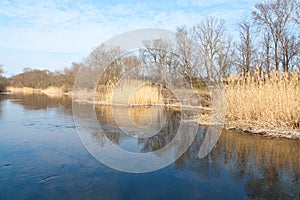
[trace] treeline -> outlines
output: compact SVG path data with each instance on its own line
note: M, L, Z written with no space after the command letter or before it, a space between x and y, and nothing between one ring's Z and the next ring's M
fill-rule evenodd
M10 82L10 86L19 87L46 88L50 86L63 87L67 91L72 90L77 71L81 69L80 73L86 73L86 80L80 80L83 85L90 84L94 80L101 85L105 85L117 82L123 72L130 71L131 77L142 78L150 78L153 74L161 80L172 81L176 84L180 83L176 80L184 80L192 87L198 86L202 84L203 80L218 78L217 76L226 77L233 73L251 73L257 68L261 71L268 74L274 70L281 72L293 72L300 68L300 31L299 27L300 23L300 0L270 0L256 4L253 13L238 24L235 38L233 41L233 35L229 34L225 27L225 21L214 17L209 17L190 27L184 26L177 28L176 41L156 40L144 42L144 49L134 53L124 55L120 48L101 45L93 50L89 56L79 63L73 63L71 67L57 72L51 72L46 70L26 69L21 74L11 77ZM102 77L96 77L98 70L101 70ZM93 88L93 84L88 87Z
M0 68L0 91L4 91L6 86L10 86L18 88L27 87L35 89L45 89L51 87L56 87L63 88L64 91L67 92L72 90L76 75L80 67L80 65L74 62L70 68L63 69L65 70L52 72L48 70L41 70L37 69L25 68L22 73L16 75L9 78L7 78L1 75L4 71L2 65Z
M79 68L75 63L69 68L67 68L61 71L52 72L48 70L42 70L26 68L23 71L23 72L10 78L9 82L11 86L19 88L25 87L29 87L35 89L45 89L49 87L57 87L62 88L67 92L71 90L73 86L76 75Z
M0 65L0 92L5 91L5 88L9 85L9 81L6 77L2 76L3 72L4 72L3 67L3 65Z

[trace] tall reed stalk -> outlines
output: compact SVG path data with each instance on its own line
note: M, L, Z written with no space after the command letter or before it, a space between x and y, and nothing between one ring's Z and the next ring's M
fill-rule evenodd
M227 110L226 118L228 123L233 122L237 123L242 121L248 124L254 124L258 126L266 128L285 129L300 129L300 90L299 71L288 73L278 73L278 71L274 71L268 74L264 71L256 69L252 74L248 73L244 73L237 75L232 75L226 79L226 88Z

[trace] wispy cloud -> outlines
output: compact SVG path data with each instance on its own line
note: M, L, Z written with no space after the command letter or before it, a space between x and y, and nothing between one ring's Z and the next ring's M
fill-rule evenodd
M176 2L168 1L115 1L117 2L89 0L88 1L54 0L37 1L33 0L24 1L20 0L2 0L0 3L0 48L5 49L17 49L25 51L57 52L66 54L66 60L72 58L68 58L67 54L87 55L92 48L98 45L103 41L118 33L139 28L152 27L165 28L175 30L176 26L196 24L202 17L213 15L225 19L231 27L242 16L250 13L251 7L255 3L250 0L216 0L212 1L180 0ZM1 62L9 61L6 58L0 55ZM52 60L45 57L44 65ZM38 65L42 65L40 59Z

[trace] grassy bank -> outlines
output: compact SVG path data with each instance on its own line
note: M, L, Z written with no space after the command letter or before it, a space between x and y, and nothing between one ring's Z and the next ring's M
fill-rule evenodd
M108 85L99 85L97 88L96 101L100 103L114 105L114 104L131 105L163 105L164 101L163 100L162 91L158 85L152 85L149 81L131 80L121 80L117 84L111 83L106 84Z
M42 93L51 96L69 95L70 95L70 93L66 93L63 88L53 87L49 87L44 89L40 89L27 87L12 87L10 86L5 88L6 91L11 92L27 94L38 93Z
M227 109L226 114L225 129L231 129L240 130L272 137L300 138L300 87L299 72L279 74L275 71L268 74L258 70L252 73L233 75L224 80L225 85ZM179 102L163 87L146 81L130 80L124 80L116 84L110 82L106 85L98 85L96 92L84 90L77 93L77 100L86 100L94 103L106 105L127 105L140 106L159 105L178 106ZM202 107L198 121L199 124L205 125L209 125L211 120L211 99L208 92L202 90L193 92L199 97L198 106ZM31 93L42 93L53 96L57 96L65 94L71 95L73 93L64 93L63 88L50 87L46 89L20 88L8 87L7 90L12 92ZM179 91L185 100L189 100L189 91Z
M274 136L282 134L294 137L300 130L300 89L299 72L278 74L278 72L274 71L268 74L263 71L256 70L254 73L241 74L230 77L226 79L226 99L227 103L226 124L227 128L246 130L246 131Z

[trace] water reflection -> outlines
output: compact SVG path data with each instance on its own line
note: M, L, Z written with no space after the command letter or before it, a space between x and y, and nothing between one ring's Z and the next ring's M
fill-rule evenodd
M79 104L75 102L73 105L73 110L74 118L80 138L87 149L93 156L104 164L112 168L122 171L135 173L148 172L160 169L167 166L172 163L185 152L192 142L197 133L198 125L190 121L183 120L187 113L192 114L191 110L186 111L182 110L180 114L180 123L175 124L178 128L171 127L178 130L169 133L167 120L159 121L162 119L172 115L173 110L167 110L163 107L135 108L122 107L118 108L114 107L98 108L94 109L93 105L83 104ZM145 118L143 113L149 113L150 122L145 125L135 123L133 118L130 123L128 117L130 114L138 118ZM134 137L146 133L152 135L148 138L142 137ZM104 112L107 118L102 121L110 123L105 124L101 121ZM138 128L132 128L133 124ZM113 140L108 139L112 136ZM100 113L94 110L102 111ZM173 116L177 116L175 112ZM143 124L145 120L141 120ZM127 131L131 128L128 134ZM158 129L156 127L163 127ZM106 110L111 109L112 111Z
M3 100L8 99L12 102L22 106L25 110L45 110L50 108L54 108L59 109L60 107L62 112L66 112L66 114L72 114L71 110L72 102L72 98L69 96L64 95L58 96L50 96L43 94L22 94L18 93L14 94L12 93L9 93L5 94L0 94L0 101Z
M7 99L7 95L1 94L0 92L0 119L1 119L3 111L2 110L4 100Z
M195 172L199 178L208 180L216 178L220 178L222 171L226 170L238 180L244 182L244 189L248 197L253 198L278 199L286 199L299 197L300 191L300 140L271 139L223 130L221 137L215 146L216 140L210 138L221 134L220 130L214 129L200 128L196 137L192 145L175 163L177 170L187 170ZM148 138L140 138L137 142L140 152L146 152L155 151L163 147L171 141L178 130L180 119L180 111L176 110L166 110L167 122L160 132L155 136ZM113 119L111 107L103 107L99 106L97 110L99 122L113 128L116 124ZM107 131L105 135L117 144L121 144L123 140L129 139L126 137L120 137L120 130ZM134 116L137 118L144 113L149 113L145 110L141 112L141 108L130 108L130 113L135 112ZM126 112L126 109L122 108L125 112L119 109L119 113ZM208 156L204 156L213 148ZM214 144L209 144L210 140ZM208 144L208 147L202 144ZM198 154L202 152L203 156ZM211 131L215 132L212 135Z
M0 119L1 134L0 147L1 151L0 160L0 199L29 198L34 193L38 193L40 198L44 198L48 196L65 198L72 197L82 197L97 198L96 194L101 195L106 198L121 197L136 198L141 199L148 198L193 199L201 197L214 198L226 198L275 199L299 199L300 189L300 140L271 139L223 130L217 143L209 154L200 159L199 154L205 140L210 134L206 127L199 127L197 134L192 144L182 156L172 165L162 170L153 173L134 176L114 171L104 167L87 154L83 153L81 144L73 142L72 148L66 144L78 137L75 133L75 127L70 128L71 120L66 121L64 125L57 127L57 123L66 117L71 118L71 100L67 98L52 98L42 95L0 95ZM149 153L154 152L164 147L172 141L178 131L181 118L181 110L165 110L165 114L159 110L151 115L149 108L129 108L118 108L117 112L122 116L126 111L133 118L133 122L145 126L149 124L151 117L166 118L166 122L158 134L147 138L137 138L123 133L114 119L112 107L86 105L85 109L96 110L97 119L102 128L105 135L113 145L132 152L143 153ZM34 124L29 127L25 127L26 123L20 123L9 125L4 125L7 121L1 115L11 112L17 112L13 115L25 115L22 119L31 120L30 124L43 115L48 115L54 111L51 116L58 119L50 121L48 117L44 123L39 122L42 127L37 128ZM103 137L96 130L93 134L93 141L100 145ZM26 112L20 112L11 108L15 106L22 106ZM24 141L18 141L26 134L33 134ZM40 134L43 145L35 142ZM6 143L4 139L6 132L10 140ZM168 184L174 189L164 189ZM86 184L85 191L82 191L82 184ZM43 134L51 130L56 130L50 134ZM135 193L131 188L135 188L139 193ZM46 179L51 176L60 178ZM18 144L9 146L9 142ZM130 196L129 193L133 193L138 196ZM189 139L184 136L180 140ZM90 116L85 116L87 121ZM20 130L25 130L21 135ZM67 159L62 155L68 155ZM24 163L18 163L21 159ZM13 133L17 129L18 133ZM16 135L14 139L12 133ZM85 163L89 163L88 168ZM120 184L124 184L121 188Z
M132 142L130 147L130 151L147 153L148 152L152 152L162 148L169 143L174 137L178 131L179 126L181 117L180 111L178 110L165 109L161 107L153 107L155 108L147 107L142 108L138 107L130 107L126 108L122 107L100 106L96 106L96 112L98 120L104 132L106 137L114 143L120 145L123 143L119 140L131 140ZM133 137L133 134L126 131L129 129L133 130L138 133L142 132L145 126L149 132L155 133L154 135L147 138L143 137ZM100 139L96 136L101 133L94 133L94 137ZM157 124L156 127L149 126L149 124ZM125 150L129 146L124 146ZM140 129L135 128L140 126ZM134 143L136 145L133 147ZM130 115L130 118L127 116Z
M299 198L300 192L300 140L269 139L223 130L222 135L214 149L207 157L200 159L196 156L200 144L202 143L203 137L198 134L192 146L181 158L176 161L176 166L180 169L188 169L195 172L200 177L209 180L216 178L221 178L221 173L225 169L234 176L236 180L243 182L245 191L248 197L252 198L275 199L290 199Z
M226 162L225 158L229 161L228 166L230 166L229 170L234 174L237 179L246 178L245 189L248 196L252 198L280 199L299 198L300 196L300 181L299 177L300 173L300 144L299 140L295 141L279 140L272 140L259 137L254 137L250 139L251 136L241 134L237 138L235 134L228 132L220 142L221 149L215 154L220 155L226 149L224 157L220 157L224 160L224 166Z

